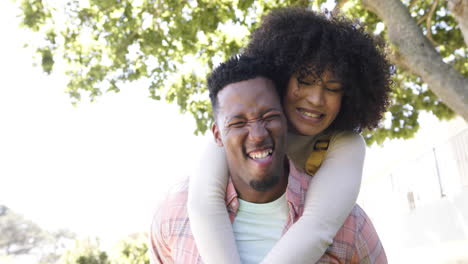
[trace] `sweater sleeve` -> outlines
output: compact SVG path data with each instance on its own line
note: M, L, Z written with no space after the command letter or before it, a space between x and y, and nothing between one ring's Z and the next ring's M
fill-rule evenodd
M329 148L320 168L311 180L307 194L303 216L292 226L268 254L262 263L314 263L318 261L332 242L335 235L351 211L356 202L360 187L365 153L365 142L359 134L348 132L342 132L335 135L331 140Z
M273 248L262 263L304 263L317 262L331 243L334 236L345 220L355 203L360 186L365 149L365 144L363 139L359 134L342 132L332 138L327 154L320 168L312 179L306 198L306 204L303 215ZM189 189L188 210L191 227L200 254L205 263L240 263L231 224L226 210L224 198L227 181L227 166L223 151L213 143L209 143L199 163L201 165L192 176Z
M226 207L225 202L225 195L228 179L228 170L223 149L217 146L214 142L210 141L198 162L199 167L195 169L189 184L188 204L187 205L191 229L200 255L204 262L208 264L225 263L240 264L240 259L236 245L232 227Z

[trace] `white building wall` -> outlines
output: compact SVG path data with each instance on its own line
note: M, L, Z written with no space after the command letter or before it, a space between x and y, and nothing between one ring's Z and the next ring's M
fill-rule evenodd
M370 216L384 245L390 263L468 263L468 127L466 123L459 121L460 125L458 130L454 130L452 135L445 135L448 139L438 144L421 144L427 148L414 156L389 166L386 162L392 162L391 158L384 159L380 158L381 167L386 169L384 173L372 172L379 175L365 175L363 184L358 202ZM414 150L405 149L403 145L400 152L402 156ZM376 155L372 150L367 154ZM370 161L380 160L373 157ZM443 137L434 133L434 137ZM379 152L384 152L385 146Z

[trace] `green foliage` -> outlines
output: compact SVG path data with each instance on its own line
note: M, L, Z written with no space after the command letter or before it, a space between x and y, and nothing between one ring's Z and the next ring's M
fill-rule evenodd
M45 48L39 48L37 52L41 54L42 62L41 64L44 72L48 74L50 74L52 70L54 63L53 55L51 49L47 47L43 47Z
M80 240L82 241L76 240L74 248L68 250L63 254L58 263L63 264L109 264L111 263L108 256L106 252L101 250L99 247L99 240L86 239L88 240Z
M28 255L35 256L39 259L39 263L55 263L59 259L67 245L67 243L74 239L75 235L69 231L63 229L51 232L43 229L32 221L25 218L21 215L16 213L4 205L0 205L0 255L12 256L23 255Z
M420 78L402 69L397 69L393 79L392 104L389 110L386 120L381 128L371 132L365 130L364 135L368 144L376 143L381 144L387 138L412 138L419 128L418 118L421 111L431 112L440 119L445 120L453 118L455 114L452 110L439 100L428 88L427 84L423 83ZM445 59L450 64L464 75L468 77L468 63L466 56L468 49L465 47L463 37L453 16L447 14L448 10L446 1L437 1L428 0L416 1L413 0L409 1L402 1L409 9L411 15L418 23L422 31ZM358 18L363 23L367 31L376 35L376 37L386 41L387 39L387 33L385 29L381 30L377 30L377 24L384 25L376 15L364 9L360 5L358 0L351 0L341 9L346 16ZM433 13L430 12L432 5L436 2L436 7ZM431 32L428 35L428 24ZM385 127L385 123L392 124Z
M149 90L149 96L157 101L162 99L179 104L181 112L190 112L196 120L198 133L203 133L209 128L211 108L208 100L205 76L219 62L240 51L247 41L249 32L257 25L263 15L274 8L286 6L306 6L317 9L326 1L290 0L277 1L269 0L249 1L235 0L191 0L187 1L147 0L132 1L128 0L49 1L31 0L22 0L21 5L23 25L43 36L44 42L36 44L44 72L51 73L57 61L63 61L66 66L64 70L70 79L66 89L75 104L84 96L92 100L106 92L118 92L123 83L144 79ZM399 69L395 78L395 88L393 95L391 111L385 124L391 123L391 127L383 126L375 132L365 134L368 143L381 142L386 138L409 138L418 130L417 119L420 111L430 111L440 118L450 118L455 114L431 93L419 78ZM415 20L420 22L421 29L434 44L447 62L467 77L468 73L467 51L461 34L453 17L447 14L447 1L437 1L435 12L431 13L433 0L407 1L406 4ZM378 38L386 39L386 30L378 30L382 24L377 16L362 8L358 0L349 0L342 9L347 16L361 20L368 31L375 33Z
M100 252L99 255L96 256L92 255L84 256L80 256L76 261L77 264L110 264L110 262L108 260L107 254L104 252Z
M22 0L21 3L21 8L24 14L23 19L23 25L33 30L33 31L37 31L45 24L46 20L51 18L49 11L48 13L43 4L42 0L31 0L33 1L26 0Z
M41 250L41 256L39 260L39 264L44 264L57 263L60 258L65 251L69 246L75 239L76 235L68 230L64 229L62 229L52 232L48 232L48 241L49 241L48 245Z
M23 255L27 254L36 256L39 264L50 264L54 263L61 264L150 264L147 245L148 235L145 233L140 233L134 234L118 242L117 246L110 254L100 248L100 243L98 239L93 239L75 240L75 235L69 231L65 230L58 230L53 232L45 231L33 222L14 212L4 205L0 205L0 260L9 261L9 256Z
M150 263L148 251L148 235L144 233L140 234L135 234L120 242L117 248L119 253L115 258L114 264L148 264Z
M16 213L4 205L0 205L0 250L6 255L17 255L28 254L36 248L46 243L47 239L47 233L43 230L35 223L25 218L21 215Z
M119 242L116 248L116 252L112 250L110 254L100 248L100 244L98 239L93 239L77 240L74 248L69 249L61 258L58 263L63 264L148 264L150 263L149 259L147 241L147 234L141 233L143 234L134 234Z

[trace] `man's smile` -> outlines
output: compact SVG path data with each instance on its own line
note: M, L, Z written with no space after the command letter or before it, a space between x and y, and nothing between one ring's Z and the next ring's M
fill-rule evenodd
M252 161L253 162L258 166L263 167L269 166L273 161L274 148L271 146L266 146L258 148L257 148L247 153L248 160Z
M273 154L273 149L271 148L267 148L269 149L253 151L249 153L248 154L248 155L250 158L255 160L262 159L266 158L267 156L271 156L272 152Z

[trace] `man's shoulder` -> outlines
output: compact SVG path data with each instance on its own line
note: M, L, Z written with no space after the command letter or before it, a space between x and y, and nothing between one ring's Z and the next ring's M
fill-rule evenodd
M347 244L355 244L358 238L365 233L373 236L377 236L370 219L363 209L358 205L356 204L353 208L349 215L335 237L335 241L343 242Z
M175 235L173 230L181 230L176 226L185 224L188 220L187 206L188 190L188 179L184 179L184 180L177 183L171 187L166 196L160 203L153 217L152 232L157 231L166 236L170 236Z
M363 209L357 204L356 204L345 221L343 227L354 230L358 231L359 230L365 225L371 223L370 219Z
M152 256L157 259L156 263L201 263L201 260L197 250L190 226L187 209L188 189L188 179L187 179L176 184L171 188L155 213L152 222L150 236ZM192 261L197 259L197 262Z
M344 224L342 226L338 231L334 239L334 244L354 245L356 241L356 237L357 237L360 230L365 223L369 221L368 217L360 206L356 204L353 208L349 215L345 220Z
M187 203L188 192L189 186L189 178L185 178L181 180L172 185L168 191L165 201L166 203L185 204Z

